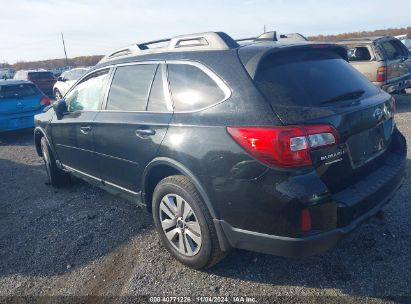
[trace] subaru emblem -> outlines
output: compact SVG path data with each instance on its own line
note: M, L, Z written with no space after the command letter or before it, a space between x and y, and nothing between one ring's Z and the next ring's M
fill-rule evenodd
M373 114L373 116L376 120L380 120L381 119L383 115L383 111L379 108L375 109L375 110Z

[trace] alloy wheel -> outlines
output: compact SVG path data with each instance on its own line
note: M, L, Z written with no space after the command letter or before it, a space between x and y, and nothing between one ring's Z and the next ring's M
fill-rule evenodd
M167 194L161 201L159 205L160 210L159 211L160 222L164 233L167 239L174 248L181 254L188 256L194 256L199 252L202 242L201 231L197 216L189 203L180 196L176 194Z

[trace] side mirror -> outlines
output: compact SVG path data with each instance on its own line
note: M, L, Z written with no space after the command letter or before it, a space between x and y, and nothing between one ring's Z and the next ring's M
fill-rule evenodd
M64 99L61 99L53 103L53 108L56 114L56 116L58 120L61 120L63 117L68 111L67 105Z
M60 81L65 82L66 81L64 77L60 76L57 78L57 81Z

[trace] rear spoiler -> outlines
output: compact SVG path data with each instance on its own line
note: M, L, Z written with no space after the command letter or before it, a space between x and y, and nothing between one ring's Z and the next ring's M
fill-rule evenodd
M304 44L285 45L274 47L264 49L252 56L247 62L243 62L240 54L240 59L244 65L251 78L255 79L254 78L260 64L267 56L277 53L291 50L306 49L326 49L334 51L346 61L348 61L347 47L333 43L314 43L308 42Z

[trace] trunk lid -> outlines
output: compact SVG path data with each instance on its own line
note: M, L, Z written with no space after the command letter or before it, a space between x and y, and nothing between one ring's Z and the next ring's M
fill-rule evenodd
M275 112L285 124L330 124L336 129L339 135L339 145L313 150L311 154L313 163L320 177L332 193L340 191L360 180L380 165L384 159L385 151L389 148L395 124L393 117L393 99L387 94L382 93L350 104L318 109L298 107L292 108L275 107ZM291 111L293 115L284 114Z
M284 125L330 124L337 130L340 144L312 150L311 157L318 174L331 192L335 193L351 185L370 173L370 170L379 166L390 143L394 127L393 114L395 105L389 94L378 89L335 52L325 49L309 49L286 52L265 58L256 74L254 80L257 86L270 104L274 112Z

